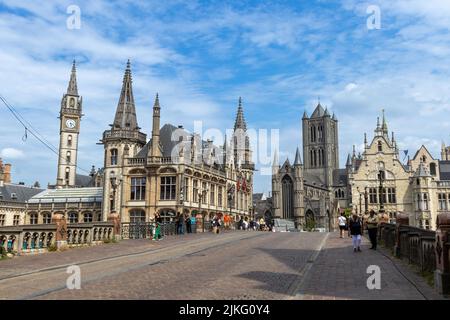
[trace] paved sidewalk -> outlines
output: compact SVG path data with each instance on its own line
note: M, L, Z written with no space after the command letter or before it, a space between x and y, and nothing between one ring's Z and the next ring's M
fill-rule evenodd
M326 299L341 300L353 299L388 300L411 300L444 299L439 295L426 283L424 279L413 272L412 268L402 261L392 257L382 248L376 251L370 249L370 242L364 236L362 243L362 252L353 253L351 238L340 239L338 233L330 234L326 243L307 275L295 298L305 300L322 300ZM371 274L366 272L369 265L379 266L381 271L381 289L368 290L366 283Z

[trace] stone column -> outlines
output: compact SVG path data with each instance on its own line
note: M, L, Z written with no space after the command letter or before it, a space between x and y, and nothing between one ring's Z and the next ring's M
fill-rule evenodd
M64 215L57 213L59 214L54 214L53 219L53 220L56 225L56 233L55 238L57 249L59 250L67 247L67 222Z
M403 225L408 226L409 224L409 214L399 213L397 215L395 229L395 239L394 254L396 257L400 257L401 253L400 248L400 227Z
M437 221L436 242L435 247L436 259L435 282L435 289L441 294L450 294L450 213L442 213L437 216Z
M108 216L107 221L113 224L113 236L115 240L120 240L121 238L121 221L119 213L115 212L108 214Z

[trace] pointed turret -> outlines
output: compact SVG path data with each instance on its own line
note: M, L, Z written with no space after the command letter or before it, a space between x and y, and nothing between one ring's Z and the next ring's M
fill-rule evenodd
M364 145L366 149L367 147L367 133L364 133Z
M302 165L302 162L299 150L299 149L297 146L296 152L294 164L294 166L297 166Z
M302 119L308 119L308 116L306 111L305 109Z
M277 149L275 149L273 162L272 165L274 167L278 167L279 165L278 157L278 153Z
M161 157L160 140L160 108L161 110L159 99L159 95L157 92L156 95L153 107L153 112L152 133L152 138L151 145L150 156L154 161L156 157Z
M327 106L324 112L324 117L330 117L330 115L328 111Z
M246 124L243 112L242 102L242 98L240 97L239 96L238 109L234 127L234 131L238 130L236 129L241 129L245 131L247 130Z
M78 96L77 82L76 75L76 62L74 59L72 67L71 74L67 90L67 94L69 95Z
M387 123L385 117L385 111L386 110L382 109L382 126L381 128L384 135L388 136L388 130Z
M132 130L139 130L137 122L135 106L132 85L132 76L131 71L130 60L128 60L123 80L123 83L120 97L116 111L115 117L113 125L113 129Z
M334 112L333 111L332 120L337 121L338 120Z
M311 118L316 118L321 117L323 116L325 111L324 110L320 103L321 102L319 102L316 108L313 113L312 112Z
M346 167L351 167L352 165L351 156L349 153L347 159L346 163Z

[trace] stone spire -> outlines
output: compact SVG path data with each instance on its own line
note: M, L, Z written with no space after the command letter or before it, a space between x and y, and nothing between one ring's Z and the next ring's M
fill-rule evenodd
M238 130L236 129L241 129L244 131L248 130L247 129L245 120L243 112L242 102L242 98L240 96L239 98L238 109L234 127L234 131Z
M161 154L160 143L160 109L161 109L159 101L159 96L157 92L156 95L153 108L153 112L152 133L152 140L151 145L150 156L153 160L157 157L161 157L162 153Z
M386 110L382 109L382 126L381 128L384 135L388 136L388 130L387 123L385 117L385 111Z
M123 80L123 84L120 97L116 111L115 117L113 125L113 129L132 130L139 130L137 122L135 106L133 93L132 86L132 78L131 71L130 60L128 60Z
M305 110L302 118L304 119L308 119L308 116L306 110Z
M294 164L294 166L298 165L302 165L302 162L299 150L299 149L297 146L296 152Z
M278 152L279 151L275 150L274 155L274 159L272 165L273 167L277 167L279 165L278 158Z
M67 95L78 96L77 82L76 75L76 61L74 60L73 62L70 79L69 84L67 90Z
M349 153L347 159L346 163L346 167L351 167L352 165L351 157Z

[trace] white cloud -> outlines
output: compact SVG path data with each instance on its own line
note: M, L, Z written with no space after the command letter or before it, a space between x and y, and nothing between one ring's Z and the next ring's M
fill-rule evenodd
M0 155L0 156L4 158L5 161L8 161L8 159L21 159L25 158L25 155L23 151L18 149L12 148L5 148L1 150Z

